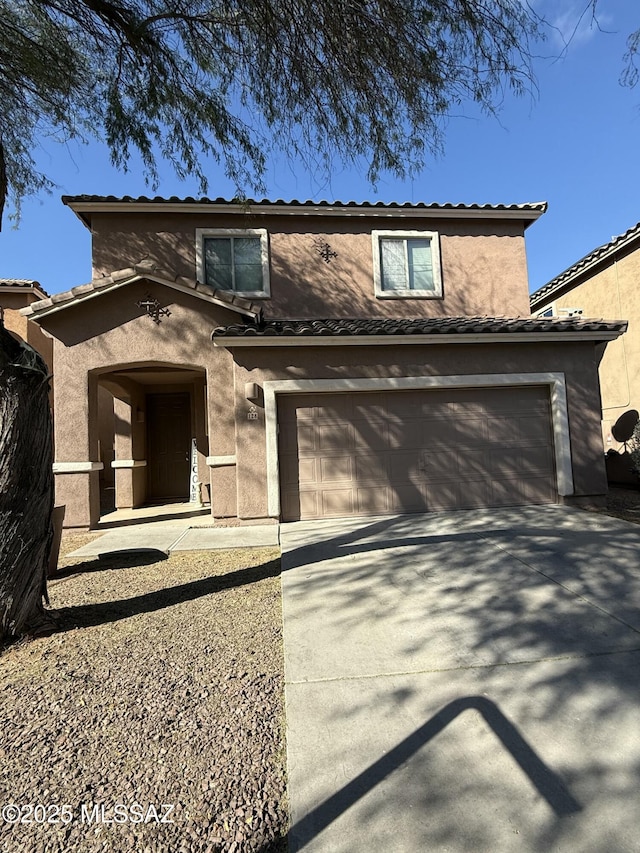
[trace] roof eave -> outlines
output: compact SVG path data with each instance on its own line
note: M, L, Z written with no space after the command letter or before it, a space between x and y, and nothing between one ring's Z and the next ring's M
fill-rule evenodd
M114 200L94 201L76 200L72 197L62 196L63 203L71 209L85 226L91 229L91 216L96 213L168 213L201 214L205 211L228 215L250 215L348 217L387 219L425 218L460 219L510 219L524 222L525 229L539 218L547 209L547 202L538 202L525 206L511 206L499 207L464 205L402 206L376 206L358 205L249 203L178 201L167 200L131 201Z
M229 349L236 347L333 346L423 345L446 344L529 343L580 342L588 341L597 342L609 342L616 339L625 332L627 328L616 331L593 331L517 333L512 332L467 334L453 333L449 334L443 333L430 335L410 334L390 335L314 335L220 336L211 336L215 346Z

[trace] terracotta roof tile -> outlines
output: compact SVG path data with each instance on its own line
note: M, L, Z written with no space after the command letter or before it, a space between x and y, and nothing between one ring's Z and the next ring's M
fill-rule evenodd
M191 290L212 300L216 303L251 316L261 316L262 306L228 292L212 289L194 280L172 274L155 266L153 262L146 261L119 270L88 283L54 295L48 299L35 302L20 312L27 316L37 316L55 306L65 307L80 303L90 295L125 283L129 280L145 279L169 286L177 286L182 289Z
M0 287L6 287L20 289L34 290L46 296L49 296L37 280L6 278L0 278Z
M449 202L441 203L412 202L350 201L309 200L301 201L296 199L288 200L279 199L275 200L263 199L227 199L220 197L213 199L206 197L188 197L182 198L175 196L167 198L158 196L151 198L143 195L136 197L126 195L121 197L85 194L72 196L64 195L61 199L66 206L78 203L95 203L164 204L236 205L240 208L247 206L279 207L362 208L380 209L387 208L415 210L461 210L544 212L547 207L547 202L539 202L519 204L488 204L474 203L470 204Z
M264 337L354 336L411 335L443 335L533 333L548 332L552 333L583 332L623 333L627 327L626 321L606 321L598 319L564 318L446 317L447 318L403 319L347 319L303 320L267 320L260 323L239 323L215 329L212 334L213 339Z

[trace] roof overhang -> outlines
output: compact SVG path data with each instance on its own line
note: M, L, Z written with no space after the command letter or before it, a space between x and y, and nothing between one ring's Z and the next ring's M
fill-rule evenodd
M174 278L167 274L160 273L155 267L141 264L112 273L103 278L34 303L20 310L21 314L38 323L43 319L52 315L87 302L136 282L143 281L157 284L194 297L216 306L224 308L248 318L253 321L257 321L261 314L261 306L226 292L214 290L188 278L178 276Z
M378 346L383 345L402 346L488 344L579 342L583 341L600 342L607 342L617 339L624 331L590 332L544 333L500 333L416 335L401 335L325 336L283 336L247 337L243 336L229 337L219 336L212 339L215 346L229 349L239 347L275 347Z
M392 219L422 218L455 219L511 219L525 222L525 228L540 217L547 209L547 202L496 205L486 204L371 203L313 202L258 201L252 200L237 202L220 199L164 199L102 197L92 196L62 196L63 203L70 208L87 227L91 228L91 216L96 213L169 213L196 214L211 213L244 216L330 217Z
M23 294L33 294L37 296L42 300L47 299L48 296L37 283L30 285L11 286L13 285L0 284L0 293Z

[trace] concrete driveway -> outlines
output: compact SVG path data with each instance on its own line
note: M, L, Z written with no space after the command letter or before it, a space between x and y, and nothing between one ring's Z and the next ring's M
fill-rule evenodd
M445 851L615 853L640 850L640 526L559 506L288 524L281 527L289 789L292 817L289 849L330 853L409 853Z

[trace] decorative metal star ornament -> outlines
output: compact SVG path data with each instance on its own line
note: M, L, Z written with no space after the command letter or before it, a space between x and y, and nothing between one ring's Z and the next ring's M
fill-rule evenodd
M162 308L158 300L147 293L146 299L136 302L137 307L144 309L147 315L158 325L161 323L161 317L164 316L168 317L172 314L168 308Z

